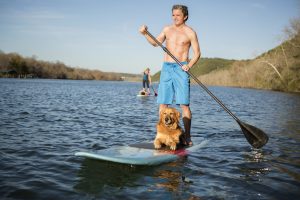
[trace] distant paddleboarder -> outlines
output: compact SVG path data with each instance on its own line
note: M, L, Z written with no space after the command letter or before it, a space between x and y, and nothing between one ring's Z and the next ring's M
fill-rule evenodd
M150 95L150 90L151 80L150 69L148 68L146 68L143 73L143 88L142 92L145 93L142 95Z

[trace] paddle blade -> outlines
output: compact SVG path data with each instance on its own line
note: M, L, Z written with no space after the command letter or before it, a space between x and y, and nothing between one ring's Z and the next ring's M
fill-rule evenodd
M264 146L268 141L269 138L268 137L266 133L260 129L249 124L239 121L238 122L248 142L255 148L260 148Z

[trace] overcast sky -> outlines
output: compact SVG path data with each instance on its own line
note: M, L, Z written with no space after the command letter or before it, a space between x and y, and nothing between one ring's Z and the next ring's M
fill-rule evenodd
M203 57L219 57L229 59L250 59L280 44L284 28L289 25L291 19L299 17L300 9L300 0L184 0L178 1L170 0L45 0L0 0L0 49L6 53L15 52L27 57L35 56L39 59L52 62L60 61L71 67L78 67L90 69L96 69L107 72L115 72L140 73L147 67L151 69L153 74L160 70L164 52L159 48L152 47L138 31L140 26L145 24L149 27L149 31L155 35L159 34L163 27L172 23L171 12L172 5L177 4L187 5L189 9L189 19L186 23L197 32Z

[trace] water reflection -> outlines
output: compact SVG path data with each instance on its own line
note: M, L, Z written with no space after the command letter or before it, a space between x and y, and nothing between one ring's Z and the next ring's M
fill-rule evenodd
M103 198L108 197L112 197L117 194L112 193L108 194L106 190L109 187L112 192L115 188L120 194L120 191L129 187L136 187L141 186L153 195L153 191L157 196L163 191L164 195L168 194L174 196L186 199L200 199L200 197L186 193L192 182L189 183L183 180L184 175L182 171L187 158L183 157L175 162L174 162L158 166L135 166L95 160L89 159L84 159L77 174L78 180L74 188L76 191L94 196Z
M170 163L167 165L168 167L162 169L155 172L154 177L161 180L160 182L156 184L157 187L167 189L168 191L172 191L174 192L178 191L179 188L181 183L182 183L182 173L183 172L179 171L178 167L180 168L182 164L181 162L173 162L175 163Z
M245 180L257 181L261 181L261 177L267 175L270 171L270 166L268 166L267 161L267 160L265 157L265 152L261 149L252 149L251 152L246 152L244 155L245 162L241 163L239 168L240 168L241 171Z
M93 159L84 159L80 169L77 175L79 179L77 184L73 187L78 191L90 194L99 194L106 186L117 187L122 187L127 185L131 185L140 177L142 172L143 172L143 168L138 168L133 166L113 163L109 162L92 160Z

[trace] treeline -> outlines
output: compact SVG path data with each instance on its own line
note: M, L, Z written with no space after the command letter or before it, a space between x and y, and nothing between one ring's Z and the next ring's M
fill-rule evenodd
M23 57L16 53L5 53L0 50L0 77L29 78L38 78L61 79L86 80L118 80L116 81L122 80L121 74L115 73L104 72L97 70L91 70L79 68L74 68L70 67L59 61L55 62L50 62L38 60L34 57Z

